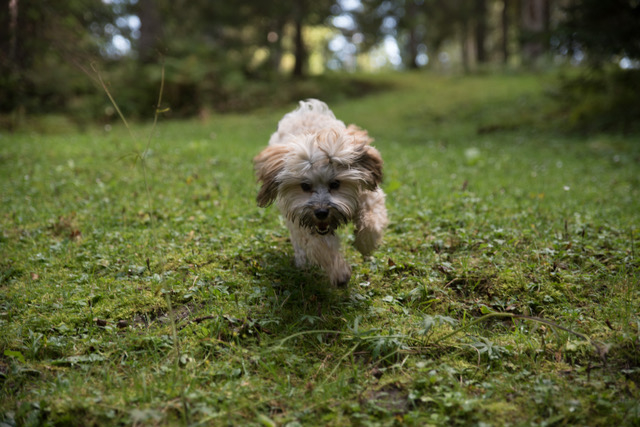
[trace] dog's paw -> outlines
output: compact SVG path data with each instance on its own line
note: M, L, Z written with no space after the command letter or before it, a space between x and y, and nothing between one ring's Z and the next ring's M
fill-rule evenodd
M295 266L299 269L304 269L308 266L308 262L306 256L302 253L296 253L294 257L294 262Z
M379 243L382 237L382 232L374 230L361 230L355 234L354 246L363 256L368 256L375 250Z
M351 276L351 267L345 263L343 267L339 269L334 271L330 273L330 278L332 285L339 287L345 287L349 283Z

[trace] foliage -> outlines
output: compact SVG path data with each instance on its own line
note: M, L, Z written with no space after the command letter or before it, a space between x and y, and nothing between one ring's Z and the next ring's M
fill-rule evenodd
M640 5L637 1L619 0L605 2L594 0L580 0L571 3L566 9L567 17L556 33L558 47L572 55L577 51L585 54L588 68L581 73L566 76L560 87L558 98L567 112L568 122L574 129L584 132L611 130L628 132L638 128L638 119L640 109L635 95L640 88L640 74L636 64L635 69L620 69L617 64L626 61L633 66L640 57Z
M276 211L257 209L250 159L263 147L280 116L291 107L244 114L212 115L189 121L161 121L149 139L151 126L121 127L89 128L83 133L62 129L50 135L30 131L0 137L0 422L9 425L219 424L312 425L378 424L439 425L498 424L635 425L640 418L639 396L640 295L638 146L632 136L602 134L579 138L561 133L547 123L552 106L539 93L554 81L545 76L515 75L452 77L418 73L371 77L373 86L382 83L395 89L331 105L338 117L368 129L385 159L385 189L392 221L382 247L372 258L362 259L347 243L345 249L355 272L348 289L331 289L317 270L296 271L286 230ZM525 319L542 316L549 324Z
M394 37L400 45L402 57L407 68L418 68L416 61L418 54L428 52L429 56L435 60L446 42L453 42L457 36L464 37L460 32L462 26L469 24L473 16L474 0L458 0L446 2L434 0L402 0L386 1L364 0L360 8L350 12L358 26L358 31L364 35L364 42L363 46L365 51L371 48L388 36Z
M364 91L358 78L342 85L331 75L308 80L310 57L319 73L330 64L349 64L356 70L363 56L379 54L385 41L396 41L403 64L396 67L416 68L427 63L448 72L461 61L464 71L480 69L472 65L499 60L509 64L509 57L522 57L512 63L534 64L535 57L546 50L550 33L559 53L570 56L577 50L587 50L588 58L605 65L624 58L633 65L638 53L638 3L626 0L607 2L584 0L572 2L565 15L559 13L560 3L537 0L508 1L504 0L364 0L359 3L326 0L275 1L249 0L239 5L224 1L195 0L187 2L142 0L102 1L72 0L60 5L47 1L23 0L5 3L0 14L0 128L15 129L29 123L29 115L63 114L82 128L90 122L108 122L115 113L102 92L95 69L99 70L110 89L117 95L123 111L135 118L151 117L163 66L166 92L164 109L174 117L194 117L216 112L246 111L262 107L270 108L319 93L330 93L341 99ZM634 86L622 86L628 79L614 79L604 82L614 94L592 94L576 100L576 116L597 117L601 111L610 119L618 116L597 105L612 106L612 110L634 112L626 107ZM342 31L345 43L344 51L334 52L330 42ZM525 28L522 12L530 11L539 20ZM333 25L342 17L352 24L339 28ZM629 127L624 113L620 122L611 126ZM129 45L129 50L117 50L115 41ZM556 24L562 20L563 27L556 31Z
M368 80L359 75L346 76L337 74L327 74L306 79L292 81L285 77L264 80L247 77L229 68L217 74L211 63L196 56L191 56L181 59L167 58L163 65L154 64L140 65L130 61L125 68L122 63L117 67L98 71L108 85L109 89L118 99L122 109L127 116L143 120L152 117L158 89L163 82L165 89L162 109L166 118L205 117L213 113L243 112L264 108L268 105L275 107L288 105L301 99L322 97L330 101L356 98L388 89L386 83ZM118 119L107 97L103 95L86 114L98 121L112 123ZM140 79L141 74L149 76L145 79ZM164 68L164 81L161 77Z
M74 105L76 98L93 90L91 81L77 71L77 67L88 69L89 63L98 57L109 41L109 31L116 28L112 23L115 19L114 11L107 5L100 2L82 0L66 1L62 4L35 0L22 0L18 2L4 2L0 15L0 37L3 54L0 58L0 113L12 112L18 108L32 112L50 111L61 105L81 110L82 106Z
M602 64L625 56L634 59L640 58L640 5L637 1L629 0L613 0L604 2L596 0L579 0L573 2L566 8L567 18L558 33L570 48L578 48L587 52L587 58L594 64Z
M260 1L244 2L241 7L228 2L193 1L180 3L161 1L88 2L84 0L66 1L64 6L52 6L48 2L20 0L17 7L5 7L0 12L4 55L0 63L0 112L20 115L56 112L69 115L79 122L103 117L101 93L94 84L98 77L91 70L95 66L114 75L111 88L120 93L123 109L135 114L144 114L152 106L159 80L160 63L166 66L167 99L177 114L195 115L207 108L238 110L265 105L264 99L277 94L275 87L287 82L279 74L280 61L284 51L283 42L295 22L307 25L320 25L329 14L332 1L268 2ZM117 36L131 44L131 52L119 52L112 43ZM139 17L141 27L135 28L128 23L130 17ZM14 26L12 12L17 17ZM272 32L276 40L268 37Z
M586 71L574 76L565 76L558 89L557 98L568 118L568 125L579 132L615 131L628 132L636 131L640 123L636 120L640 115L640 105L637 101L637 94L640 89L640 70L628 70L612 69L608 68L604 69Z

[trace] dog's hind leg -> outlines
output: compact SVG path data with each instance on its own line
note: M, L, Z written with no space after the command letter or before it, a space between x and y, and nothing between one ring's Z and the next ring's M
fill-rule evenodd
M388 223L387 213L385 205L385 194L379 187L377 190L364 192L360 202L360 211L358 217L355 221L355 238L354 245L359 252L366 256L371 254L379 244L382 238L385 229Z

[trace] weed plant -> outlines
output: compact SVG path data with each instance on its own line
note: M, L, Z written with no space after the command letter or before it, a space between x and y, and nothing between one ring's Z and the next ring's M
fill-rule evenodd
M347 289L332 289L319 270L296 271L286 229L275 209L258 209L251 159L265 144L285 109L241 115L213 115L196 120L133 126L135 135L153 135L150 140L134 141L122 125L79 132L1 134L0 145L0 424L5 425L485 425L638 425L640 421L640 267L638 242L640 235L639 145L633 136L610 134L579 136L566 133L544 94L554 80L548 75L510 75L448 77L431 74L368 77L393 89L331 106L339 118L368 129L385 160L385 183L391 223L381 249L365 260L349 246L351 229L342 230L354 274Z

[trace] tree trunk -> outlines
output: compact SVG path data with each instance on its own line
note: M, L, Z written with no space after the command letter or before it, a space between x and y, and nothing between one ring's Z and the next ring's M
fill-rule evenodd
M404 60L409 69L418 69L419 67L417 61L419 40L418 33L416 26L416 16L418 13L418 6L414 0L409 0L407 6L407 10L409 31L407 43L407 49L406 53L409 57Z
M9 63L15 60L17 46L18 32L18 0L2 0L0 3L0 52L2 52L2 57L3 66L5 61Z
M25 114L26 94L28 84L28 80L26 72L31 66L35 56L34 50L35 40L43 39L41 29L45 26L42 22L42 14L37 10L36 6L22 3L17 0L5 0L0 3L0 24L1 28L0 33L0 72L5 80L4 87L0 87L4 93L0 100L0 111L18 111L20 115Z
M547 0L522 0L521 15L521 26L522 52L524 63L532 63L545 52L544 37L544 33L548 25L548 21Z
M487 28L487 9L486 0L476 0L475 5L476 26L475 29L475 41L476 59L479 64L486 63L487 59L485 44Z
M162 40L163 34L162 20L156 0L139 0L139 17L141 22L139 43L138 47L139 59L141 63L150 63L155 61L160 50L163 46Z
M461 52L463 69L465 73L469 72L470 66L469 56L468 41L469 32L468 23L468 19L464 18L461 24Z
M509 59L509 24L510 26L509 17L509 0L503 0L503 7L501 19L502 31L502 49L503 63L506 65Z
M304 74L304 69L307 55L302 33L303 31L302 19L300 15L296 16L294 42L295 50L294 54L295 58L295 62L293 72L293 77L302 77Z
M282 38L284 31L284 23L282 20L278 19L273 25L267 36L269 44L269 63L270 71L277 74L279 72L281 63L283 49L282 48Z
M416 28L412 27L409 31L408 49L408 53L409 57L407 62L408 68L414 70L419 68L417 61L418 51L418 38L416 32Z

